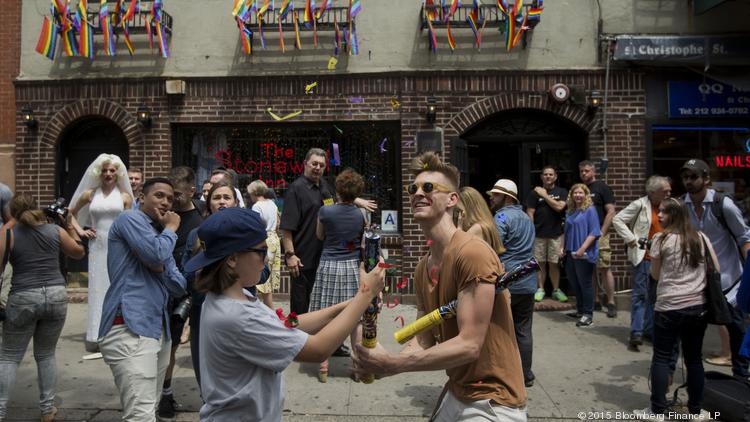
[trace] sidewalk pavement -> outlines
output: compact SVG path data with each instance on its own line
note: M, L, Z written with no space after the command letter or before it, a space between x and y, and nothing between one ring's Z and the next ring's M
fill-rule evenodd
M649 344L642 346L640 352L627 351L630 313L621 311L615 319L607 318L603 312L596 312L593 327L577 328L574 320L559 312L536 312L534 316L534 358L535 386L528 388L528 413L530 421L573 421L588 418L577 416L583 412L631 412L649 405L649 368L652 349ZM426 421L446 380L444 371L402 374L378 380L369 385L352 382L348 376L350 362L348 358L332 358L327 385L317 382L317 364L294 363L284 372L287 392L284 407L285 421L294 422L310 421L407 422ZM58 378L56 406L60 409L56 421L120 421L120 403L110 370L102 360L82 360L85 353L83 343L87 305L71 303L57 352ZM12 390L7 421L39 421L38 389L31 346L18 370L16 383ZM177 421L197 421L201 403L192 368L188 344L179 348L173 382L176 400L184 406L183 412L178 413ZM399 350L392 333L400 327L399 315L407 322L414 320L416 313L414 306L400 305L392 309L384 308L379 320L379 340L390 350ZM718 336L714 327L708 327L704 349L705 354L718 349ZM686 373L678 368L675 377L675 387L684 381ZM707 369L730 373L729 368L719 368L706 365ZM288 303L278 303L283 307L288 311ZM686 402L686 393L680 396Z

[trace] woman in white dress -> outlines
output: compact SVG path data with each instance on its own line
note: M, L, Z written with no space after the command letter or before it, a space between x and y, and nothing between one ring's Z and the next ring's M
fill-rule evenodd
M118 156L110 154L100 154L88 168L71 200L72 223L81 238L89 239L88 272L88 312L85 349L90 352L98 351L97 340L104 298L110 283L107 267L108 232L115 218L124 210L132 208L133 196L125 165Z

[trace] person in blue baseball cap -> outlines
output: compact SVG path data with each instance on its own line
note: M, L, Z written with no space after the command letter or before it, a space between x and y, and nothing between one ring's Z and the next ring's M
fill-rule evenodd
M200 420L213 422L246 420L281 421L284 395L282 371L293 361L320 363L328 357L354 329L371 301L384 287L385 270L379 266L367 274L360 265L360 287L354 298L334 306L297 316L292 314L286 317L279 311L274 312L246 290L258 283L265 263L267 250L265 224L257 212L242 208L229 208L208 217L198 229L198 235L206 247L184 265L186 271L201 270L197 278L196 289L207 293L202 308L199 345L201 359L201 392L205 402L200 411Z

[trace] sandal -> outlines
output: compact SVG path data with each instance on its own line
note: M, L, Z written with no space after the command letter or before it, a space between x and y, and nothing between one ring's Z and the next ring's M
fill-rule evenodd
M717 357L713 357L705 358L704 361L709 364L719 366L723 366L730 367L732 366L732 362L730 357L726 357L718 356Z

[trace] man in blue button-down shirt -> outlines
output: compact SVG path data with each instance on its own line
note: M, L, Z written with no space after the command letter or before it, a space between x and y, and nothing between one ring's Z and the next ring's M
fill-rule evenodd
M704 233L709 239L718 258L721 272L721 283L726 295L733 318L732 323L726 326L729 333L733 375L745 378L750 376L748 369L749 359L739 354L745 331L745 315L737 306L736 296L742 271L742 266L750 248L750 229L746 226L739 210L729 198L723 198L722 207L725 225L721 224L711 208L716 194L715 190L707 188L710 183L709 166L704 160L692 159L686 162L681 169L681 178L687 193L684 198L688 213L694 228Z
M105 297L99 335L101 352L105 361L111 368L120 395L124 421L155 421L156 406L168 363L171 342L167 325L169 318L166 305L169 296L180 297L185 295L186 281L177 268L172 254L177 238L175 233L181 218L171 210L173 198L173 187L169 180L164 178L153 178L144 183L141 196L141 206L139 210L127 210L117 217L109 231L108 271L111 283Z
M533 256L533 247L535 235L535 228L532 220L523 210L518 200L517 184L509 179L499 179L487 193L490 197L491 210L495 212L494 221L502 242L506 249L500 258L507 271L519 265L528 262ZM518 347L520 353L524 375L524 381L527 388L533 386L535 377L531 368L532 364L533 345L532 328L534 304L534 295L537 285L536 276L533 272L513 283L508 288L511 294L511 308Z

